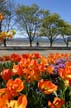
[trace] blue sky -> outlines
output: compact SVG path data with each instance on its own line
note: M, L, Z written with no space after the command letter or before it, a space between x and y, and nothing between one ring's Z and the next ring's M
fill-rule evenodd
M62 18L67 21L71 23L71 0L15 0L18 2L16 3L21 3L25 5L30 5L34 4L34 3L39 5L40 7L40 8L49 10L51 13L58 13L61 17Z

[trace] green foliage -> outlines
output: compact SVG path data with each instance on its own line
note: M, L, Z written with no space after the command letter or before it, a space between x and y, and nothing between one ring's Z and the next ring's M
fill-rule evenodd
M65 20L60 20L58 24L60 26L59 30L59 34L62 36L65 43L68 48L69 40L69 38L64 38L67 36L69 36L70 38L71 34L71 24L68 24L70 23L63 21Z
M5 69L12 69L13 68L14 62L8 61L9 62L5 61L7 62L0 62L0 72Z
M59 33L58 30L59 28L58 23L60 19L59 15L57 14L50 14L50 15L44 18L43 17L42 25L40 31L40 35L43 36L47 36L48 37L50 42L50 46L52 46L53 41L55 40Z
M50 15L44 18L43 19L42 25L40 31L40 35L43 36L47 36L50 42L50 46L52 46L53 41L55 40L58 35L65 36L68 35L66 36L70 36L71 34L71 25L63 20L62 20L58 14L50 14ZM65 38L63 37L65 43L66 43L67 45L69 40L65 40Z
M26 32L29 38L30 46L31 46L33 40L36 35L38 35L39 31L42 21L43 18L49 14L50 13L46 10L41 10L38 5L34 4L31 6L27 6L23 5L19 7L18 8L16 12L18 17L17 17L21 28Z
M48 95L46 95L41 92L40 91L37 86L37 83L39 82L36 81L32 82L27 83L29 82L25 83L25 88L24 92L26 95L28 99L28 104L27 108L34 108L32 107L37 108L37 106L40 108L46 107L47 105ZM23 91L22 90L22 92L23 92ZM34 95L33 96L33 94L34 94Z

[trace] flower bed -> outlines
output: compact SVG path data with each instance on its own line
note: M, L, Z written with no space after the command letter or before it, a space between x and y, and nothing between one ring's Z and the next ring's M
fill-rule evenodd
M60 54L58 53L54 54L52 53L48 55L48 57L43 56L38 53L26 54L19 55L15 53L13 54L1 57L0 58L0 108L70 108L71 106L71 55L69 54Z

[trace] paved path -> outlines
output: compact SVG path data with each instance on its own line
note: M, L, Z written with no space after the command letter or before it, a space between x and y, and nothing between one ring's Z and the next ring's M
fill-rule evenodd
M0 56L4 55L8 55L14 53L22 54L25 53L29 53L38 52L43 55L48 56L49 53L67 53L71 54L71 50L0 50Z

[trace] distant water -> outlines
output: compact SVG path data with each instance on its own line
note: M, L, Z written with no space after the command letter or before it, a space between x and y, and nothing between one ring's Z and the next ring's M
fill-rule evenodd
M36 41L41 42L49 42L49 39L47 38L37 37L39 38L36 38L32 41L34 42L38 42ZM23 42L24 41L28 42L30 40L27 38L14 38L10 40L13 41L18 41ZM59 38L58 38L53 42L60 43L64 43L63 39Z

